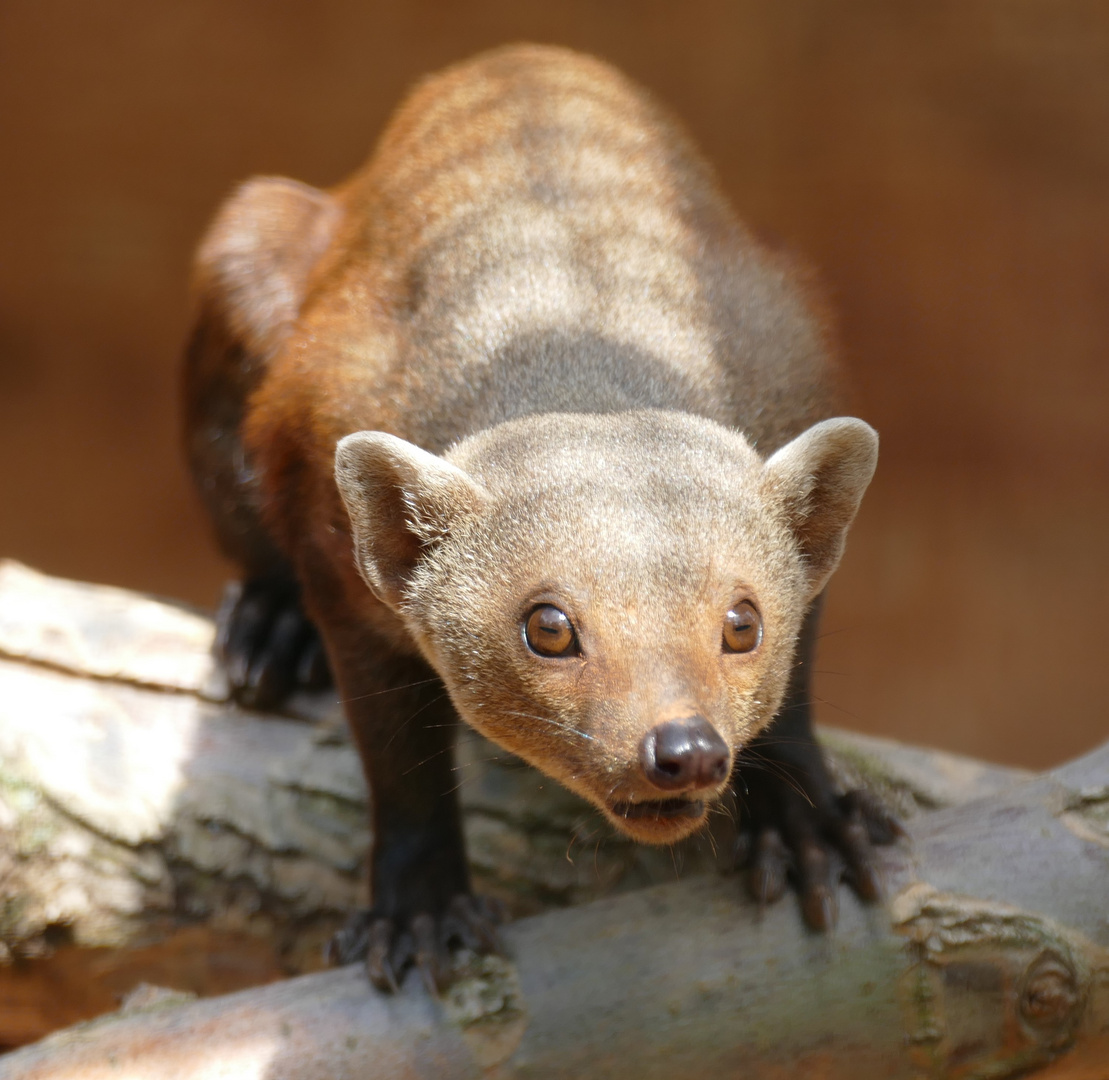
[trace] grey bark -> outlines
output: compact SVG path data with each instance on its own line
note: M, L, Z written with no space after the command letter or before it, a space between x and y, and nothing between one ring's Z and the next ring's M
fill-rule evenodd
M357 969L308 976L222 998L184 1003L171 999L79 1027L0 1059L0 1077L94 1077L112 1061L111 1076L554 1076L817 1075L830 1077L1007 1076L1039 1064L1050 1076L1109 1076L1109 747L1042 777L842 733L825 732L846 783L864 778L909 819L911 838L884 856L891 903L871 910L842 895L840 928L829 938L808 935L788 900L761 913L744 899L736 877L720 875L709 844L684 852L687 879L675 884L671 855L613 840L588 808L480 742L468 742L463 773L468 837L480 884L531 915L505 928L508 960L475 961L444 1002L433 1002L410 980L397 1000L373 994ZM362 895L361 860L368 840L360 772L330 703L299 701L295 717L261 718L231 708L210 657L211 623L193 612L123 592L56 581L7 563L0 570L0 935L10 956L41 951L47 928L64 923L77 943L126 945L148 940L184 916L237 925L262 920L295 949L315 948Z

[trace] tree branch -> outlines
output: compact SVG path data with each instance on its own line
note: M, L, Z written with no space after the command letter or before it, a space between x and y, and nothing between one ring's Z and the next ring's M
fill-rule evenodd
M1007 1076L1040 1064L1049 1076L1103 1077L1109 1054L1109 746L1053 773L1035 777L877 740L825 733L847 778L866 777L910 819L911 840L885 853L889 909L864 909L843 893L839 929L831 938L808 935L789 900L759 913L734 877L715 874L709 845L687 852L687 880L674 884L670 854L610 840L587 807L479 742L467 743L467 831L480 882L526 914L503 932L511 961L476 961L443 1002L432 1002L412 979L395 1000L372 993L359 969L309 975L223 997L132 1008L0 1058L0 1077L240 1076L304 1078L343 1076L555 1076L816 1075L827 1077ZM7 563L0 568L0 795L0 932L11 956L41 953L60 924L80 947L150 943L188 918L205 927L243 926L289 951L285 971L311 967L294 942L322 939L360 896L365 830L360 772L330 708L301 701L296 717L262 718L229 707L210 661L211 623L182 609L120 592L56 581Z

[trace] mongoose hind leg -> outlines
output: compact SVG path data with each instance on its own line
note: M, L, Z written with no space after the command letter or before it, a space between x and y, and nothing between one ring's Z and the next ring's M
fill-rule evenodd
M837 794L812 728L810 678L820 606L819 598L806 618L799 643L797 661L784 704L773 724L740 754L733 781L742 820L737 862L745 866L748 889L761 905L775 901L784 893L787 879L792 879L799 893L804 920L815 930L832 929L838 918L837 885L844 876L862 899L872 902L882 899L883 880L872 845L893 843L904 831L878 800L864 790Z
M246 707L264 710L279 708L292 692L321 690L331 685L332 680L322 641L317 630L302 608L299 589L292 580L281 577L253 577L227 584L217 618L216 653L224 665L234 698Z

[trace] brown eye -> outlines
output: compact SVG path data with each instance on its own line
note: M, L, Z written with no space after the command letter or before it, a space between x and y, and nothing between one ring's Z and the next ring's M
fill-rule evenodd
M739 653L751 652L760 644L762 635L762 620L754 605L748 601L741 601L733 606L725 615L723 630L723 647L726 652Z
M572 624L565 613L553 605L545 604L535 608L527 618L524 628L524 636L529 647L537 654L548 657L563 657L577 655L578 651L576 635Z

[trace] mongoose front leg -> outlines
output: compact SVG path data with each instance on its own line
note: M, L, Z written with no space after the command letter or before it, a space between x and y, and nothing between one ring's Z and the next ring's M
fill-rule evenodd
M790 876L799 891L805 921L816 930L833 928L838 917L837 884L842 872L862 899L875 902L882 896L882 879L871 845L892 843L904 830L867 791L852 791L841 795L835 791L822 751L813 734L811 714L811 674L821 603L818 597L804 621L795 665L782 709L768 729L740 753L733 781L741 816L741 838L736 860L746 867L748 889L761 905L779 899Z
M371 791L373 838L370 862L371 908L356 914L331 943L329 957L342 964L364 959L371 980L379 989L395 991L406 969L414 964L433 993L450 978L450 949L457 944L483 953L496 948L497 905L471 893L457 791L461 780L453 767L453 742L459 721L441 682L423 661L414 657L390 657L380 642L363 633L329 633L329 639L338 685Z

